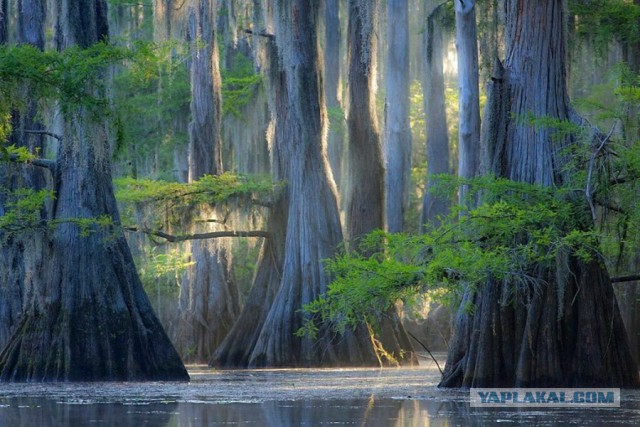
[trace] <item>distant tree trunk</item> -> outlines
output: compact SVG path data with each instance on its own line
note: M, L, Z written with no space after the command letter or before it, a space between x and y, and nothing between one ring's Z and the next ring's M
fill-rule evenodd
M304 0L284 0L274 4L275 39L278 49L286 91L286 108L278 116L279 125L283 126L276 136L276 141L289 159L287 174L288 213L281 284L278 289L249 359L249 366L312 366L346 364L374 364L376 359L369 338L348 332L343 336L336 336L325 330L320 332L318 341L295 336L295 332L302 326L305 317L300 313L300 309L326 291L330 279L324 271L322 260L331 257L342 240L334 183L328 179L329 167L322 141L326 131L326 117L317 37L318 3Z
M8 32L9 34L8 25L9 15L8 4L8 0L0 0L0 45L8 43Z
M288 195L285 190L275 195L267 220L267 229L272 237L264 242L259 256L258 265L251 290L246 300L242 311L231 331L216 351L210 364L214 366L229 367L247 367L268 313L281 283L285 249L285 242L288 212ZM274 181L279 182L286 180L288 176L288 155L285 149L288 98L285 77L278 60L277 48L273 39L265 37L256 45L262 52L264 44L264 52L256 56L262 59L260 66L265 77L274 130L270 137L271 170ZM264 22L261 12L254 15L254 28L263 28Z
M350 0L348 32L349 99L348 130L349 137L348 154L348 185L347 194L346 229L350 246L355 249L360 238L377 229L384 229L384 171L381 141L377 125L375 106L376 93L375 88L377 46L374 33L376 27L377 1L359 0ZM395 308L391 308L380 320L378 335L382 345L387 353L394 355L397 362L412 364L416 361L408 336L398 318ZM393 88L400 90L401 82ZM400 188L393 191L402 193ZM399 122L404 121L398 117Z
M55 220L61 221L51 233L48 248L50 252L44 270L33 272L37 280L16 330L0 354L0 379L7 381L86 381L119 380L188 380L188 375L179 357L157 319L139 280L132 257L122 232L118 227L119 219L111 182L111 150L107 145L105 128L90 119L90 114L83 106L74 111L65 111L63 140L59 145L54 176L55 203L53 209ZM57 48L62 49L75 45L86 47L107 36L106 3L102 0L75 2L64 0L58 3L56 30ZM109 215L117 226L108 228L94 226L88 236L83 236L79 225L64 220L97 218L102 215Z
M409 33L408 0L388 0L388 48L387 61L384 146L385 150L386 182L386 207L387 231L392 232L399 232L403 230L404 216L408 201L411 167L411 131L409 123Z
M341 182L345 167L344 157L344 114L337 114L343 111L339 101L340 87L340 75L342 54L341 45L341 39L342 35L340 18L339 14L340 4L339 0L324 0L325 45L323 50L325 69L325 91L326 103L330 118L328 144L328 155L333 177L340 194L342 193Z
M480 159L480 121L478 57L475 0L461 0L455 2L456 30L456 44L458 56L459 108L459 112L458 175L462 178L473 178L478 174ZM468 191L468 186L462 186L459 191L459 200L461 204L465 201Z
M191 65L191 122L189 126L189 181L197 180L206 174L216 174L222 172L220 133L221 109L221 79L220 75L217 44L214 27L215 17L215 9L213 3L217 0L193 0L195 3L189 17L189 36L191 43L192 60Z
M193 265L180 291L180 326L176 340L183 358L195 362L207 362L229 331L240 311L240 304L237 289L229 271L230 246L220 239L193 241L191 248ZM197 0L189 16L189 32L192 52L191 75L191 112L192 120L189 126L189 182L199 179L206 175L215 175L221 172L221 85L216 38L214 29L216 0ZM215 231L216 224L194 225L194 232ZM213 210L207 213L215 218L217 212Z
M450 200L446 197L434 194L432 190L434 183L433 175L450 173L449 142L446 113L443 62L443 29L440 23L439 16L441 9L434 0L425 0L424 6L426 27L423 33L423 79L424 105L426 129L427 176L423 201L421 225L421 230L428 225L438 225L437 217L448 214L450 207Z
M45 241L43 232L36 232L30 235L7 236L0 254L0 350L11 336L13 328L17 323L22 310L23 297L31 287L30 271L40 271L42 268L44 243ZM45 11L43 2L35 0L19 0L17 6L18 18L15 42L19 44L29 44L39 49L44 49L44 31ZM24 99L27 99L25 107L22 111L14 111L12 119L13 128L8 143L27 148L31 153L45 153L44 136L24 132L31 130L42 130L42 126L36 118L37 112L36 102L30 99L25 89ZM40 169L23 165L5 164L0 165L0 181L5 189L12 190L25 187L40 190L50 184L50 174ZM4 214L5 195L3 192L0 196L0 215ZM5 10L7 5L3 4L3 10ZM50 214L43 211L44 215Z
M384 228L384 169L381 142L377 123L375 107L376 93L375 89L377 45L375 34L378 1L364 0L349 0L348 51L348 85L349 107L347 120L349 141L348 146L348 175L346 221L346 231L350 244L356 245L358 239L371 231Z
M454 337L450 345L445 370L440 387L552 387L556 386L591 387L635 387L639 386L638 371L630 354L627 338L607 271L599 260L585 261L567 251L558 255L555 268L539 268L532 273L539 283L518 291L521 296L509 305L501 303L516 284L490 282L476 290L467 290L456 318ZM564 2L555 0L508 0L505 5L507 50L504 70L497 69L489 96L484 132L489 169L498 176L542 186L560 186L565 180L565 151L572 142L570 137L554 137L551 129L520 122L526 114L562 120L569 119L569 103L566 86ZM469 303L475 304L474 314L468 314L463 307ZM584 228L593 227L585 221Z

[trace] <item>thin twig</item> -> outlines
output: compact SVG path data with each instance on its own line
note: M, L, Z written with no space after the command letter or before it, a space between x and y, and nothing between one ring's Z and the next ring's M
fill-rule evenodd
M616 127L616 123L614 123L611 129L604 139L600 139L600 143L598 147L591 156L589 164L588 173L585 191L585 196L589 204L592 216L592 220L596 222L596 210L594 202L592 192L591 183L595 161L598 156L604 147L606 143L612 135Z
M435 363L437 367L441 374L442 375L444 375L443 371L440 366L437 360L433 355L429 349L413 334L408 330L406 330L409 336L410 336L424 348L430 356Z

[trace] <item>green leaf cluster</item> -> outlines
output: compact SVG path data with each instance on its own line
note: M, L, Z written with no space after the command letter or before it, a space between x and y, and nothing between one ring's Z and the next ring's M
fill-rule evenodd
M225 173L217 176L207 175L196 181L189 183L170 182L161 180L122 178L115 180L116 198L123 207L121 211L125 220L133 222L138 208L144 206L147 211L156 213L155 221L172 223L184 219L184 215L190 213L192 209L203 205L218 206L232 201L237 202L244 200L249 205L255 199L263 198L268 199L278 187L268 178Z
M41 228L45 224L42 213L45 206L46 202L53 199L53 192L48 190L41 190L37 191L32 189L24 188L17 189L13 191L3 188L0 195L1 200L0 207L5 209L0 216L0 232L3 238L25 231L31 231L37 228Z
M260 74L255 71L253 64L248 58L241 53L237 53L234 58L232 68L221 70L222 86L221 90L223 102L222 109L224 114L230 114L237 118L241 119L243 115L242 111L245 106L255 99L257 91L262 86L262 78Z
M544 276L539 272L553 269L559 251L566 251L588 260L598 256L598 239L593 230L583 227L580 218L585 205L583 200L575 201L568 192L491 177L463 180L447 175L441 175L436 191L448 193L463 185L469 186L469 205L453 211L439 227L429 229L423 235L393 234L376 231L362 240L357 248L348 251L344 250L335 258L326 261L327 269L334 277L327 293L304 308L310 319L298 333L314 336L322 325L329 325L339 332L363 322L373 324L393 304L400 299L411 300L426 292L433 292L438 301L449 304L458 303L464 289L476 289L488 283L505 283L512 292L506 301L515 301L518 292L540 284ZM481 194L483 203L473 209L471 202Z

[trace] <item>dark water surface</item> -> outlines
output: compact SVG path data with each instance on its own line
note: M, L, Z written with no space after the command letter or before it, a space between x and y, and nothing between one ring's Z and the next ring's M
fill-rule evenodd
M265 370L213 371L205 369L191 369L191 383L165 383L159 382L127 383L21 384L0 384L0 426L190 426L403 426L540 425L640 425L640 391L622 391L622 407L597 409L567 408L533 410L529 408L470 408L468 391L436 389L439 372L428 362L416 369L387 369Z

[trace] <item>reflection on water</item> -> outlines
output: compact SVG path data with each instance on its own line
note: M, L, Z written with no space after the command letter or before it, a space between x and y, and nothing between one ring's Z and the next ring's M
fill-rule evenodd
M598 410L565 409L545 410L517 409L506 410L469 408L468 403L418 400L377 399L373 398L366 400L319 400L267 401L259 403L174 403L155 403L127 405L119 403L75 403L50 400L46 398L26 398L0 399L0 426L82 426L86 425L129 426L145 426L189 427L233 425L286 427L327 425L338 426L386 426L409 427L436 426L534 425L538 426L583 425L639 425L640 413L637 408L610 408Z
M0 384L0 426L150 426L185 427L246 425L251 426L391 426L396 427L514 425L640 425L640 391L622 391L622 407L587 410L578 408L535 410L528 408L470 408L467 391L437 390L438 373L424 367L420 369L369 369L218 371L203 370L191 372L193 380L189 383Z

